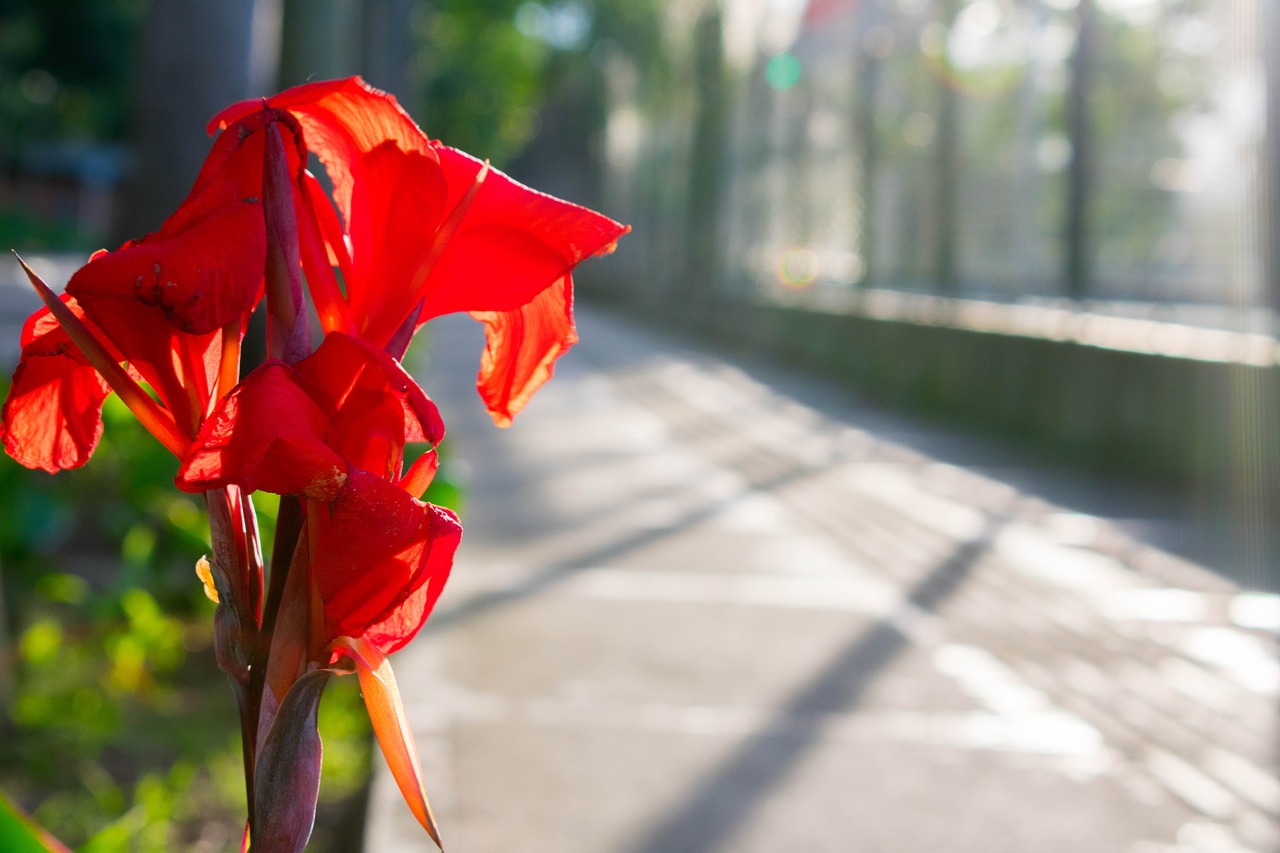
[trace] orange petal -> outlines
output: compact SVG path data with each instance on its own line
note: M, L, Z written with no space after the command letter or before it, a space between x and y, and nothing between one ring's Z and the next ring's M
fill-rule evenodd
M420 499L434 479L439 467L439 455L433 447L417 458L399 482L400 487L414 497Z
M396 681L387 657L363 638L341 637L334 644L334 650L349 657L355 664L365 702L378 742L389 767L411 811L439 847L443 850L437 826L427 798L421 770Z

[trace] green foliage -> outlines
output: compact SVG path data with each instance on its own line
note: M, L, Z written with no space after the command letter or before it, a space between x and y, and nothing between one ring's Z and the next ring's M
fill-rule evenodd
M665 65L660 43L660 0L444 0L419 6L413 29L420 46L411 67L423 100L412 111L430 135L505 167L541 129L542 110L568 89L583 89L583 77L597 77L601 63L610 55L624 56L648 77L663 74Z
M549 50L545 44L518 31L514 16L519 3L514 0L445 0L419 16L414 29L422 45L412 65L423 93L423 105L414 112L430 136L443 139L450 145L475 152L501 166L529 140L536 129L536 107L542 93L544 69Z
M122 139L127 126L133 53L146 5L142 0L0 0L0 147L13 148L30 141L52 138Z
M21 206L9 208L0 207L0 246L21 246L24 252L31 253L57 251L71 251L80 253L93 246L93 237L70 219L51 219L38 216Z

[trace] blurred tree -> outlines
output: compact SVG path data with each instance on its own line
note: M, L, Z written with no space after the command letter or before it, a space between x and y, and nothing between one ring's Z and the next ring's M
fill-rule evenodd
M348 76L360 72L359 43L352 35L361 32L361 9L357 0L284 0L278 88L282 89L312 81Z
M204 123L226 105L253 95L265 96L274 89L279 53L281 0L151 0L142 40L134 107L133 142L139 167L125 187L118 229L121 239L154 231L183 198L209 149Z
M443 0L419 5L412 21L417 47L410 66L411 84L421 99L421 109L410 109L431 136L490 159L502 167L532 138L537 129L537 109L545 89L549 44L539 38L533 24L527 23L523 33L517 22L517 10L524 8L518 0Z
M957 85L945 75L939 75L937 81L936 129L933 141L935 162L934 167L931 210L934 233L933 281L937 290L944 295L954 296L958 293L956 246L956 227L960 134L960 95ZM955 0L943 0L938 9L939 19L943 27L948 31L954 26L958 9ZM941 47L942 62L949 67L951 60L946 55L946 47Z
M1265 180L1263 194L1263 224L1264 279L1267 291L1264 295L1265 303L1277 314L1273 331L1280 333L1280 4L1269 3L1262 6L1262 24L1259 28L1265 67L1267 100L1265 108L1266 122L1262 173Z
M658 0L550 0L437 0L417 4L410 23L417 47L410 61L408 86L421 105L412 111L430 135L505 167L537 137L566 139L566 129L587 136L598 134L604 122L602 68L606 58L618 54L648 70L663 64L658 42Z

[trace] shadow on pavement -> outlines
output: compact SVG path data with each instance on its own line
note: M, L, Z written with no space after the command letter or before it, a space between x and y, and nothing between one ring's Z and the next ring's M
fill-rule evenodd
M773 717L776 722L745 742L684 800L684 806L657 825L647 836L627 848L627 853L711 853L728 840L820 739L826 715L845 712L859 704L868 687L912 641L892 616L876 621L808 681ZM935 567L907 596L903 607L933 613L960 588L995 538L1000 525L990 522L982 535L959 545L950 556Z

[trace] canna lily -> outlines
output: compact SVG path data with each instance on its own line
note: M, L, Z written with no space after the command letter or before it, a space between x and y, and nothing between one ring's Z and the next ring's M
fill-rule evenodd
M324 164L333 184L333 199L341 224L316 180L308 180L299 230L308 283L325 331L346 331L399 356L416 328L435 316L464 311L485 323L487 341L477 385L494 421L505 426L552 373L555 360L577 341L572 315L572 269L586 257L608 253L629 228L592 211L530 189L467 154L429 139L391 96L368 86L359 78L303 84L268 100L270 107L295 117L310 149ZM262 108L261 102L242 102L214 117L209 128L228 127ZM341 272L345 296L336 283L333 267Z
M462 530L453 512L417 500L435 472L435 448L445 433L436 407L390 355L356 338L335 331L309 356L293 365L271 360L248 375L215 409L180 466L177 485L191 492L235 486L297 496L304 501L306 526L283 588L266 672L258 728L264 743L275 725L297 725L279 714L310 713L310 704L280 712L293 690L311 691L307 673L346 661L359 674L379 743L411 807L433 837L437 837L387 656L406 645L424 625L448 577ZM426 441L432 446L402 475L405 443Z
M27 270L45 305L22 330L22 358L0 418L0 440L15 460L52 472L85 464L102 433L102 400L114 391L180 461L176 484L206 497L214 556L197 564L197 573L215 602L215 653L239 700L249 812L243 850L300 852L313 825L320 768L316 713L326 680L333 674L357 673L379 744L414 815L440 844L389 659L421 630L448 578L462 530L454 513L419 500L435 474L444 425L434 404L398 362L416 329L432 317L464 310L486 325L478 388L495 422L507 426L575 340L571 271L586 257L608 253L628 228L594 212L531 190L470 156L427 138L391 97L354 78L299 86L269 100L230 106L209 127L222 129L188 197L156 233L92 257L58 296ZM270 567L270 588L249 492L261 489L282 495ZM265 292L268 360L240 379L240 339ZM303 273L324 337L313 353L302 282ZM314 152L334 185L331 198L305 166ZM429 445L406 471L406 445Z

